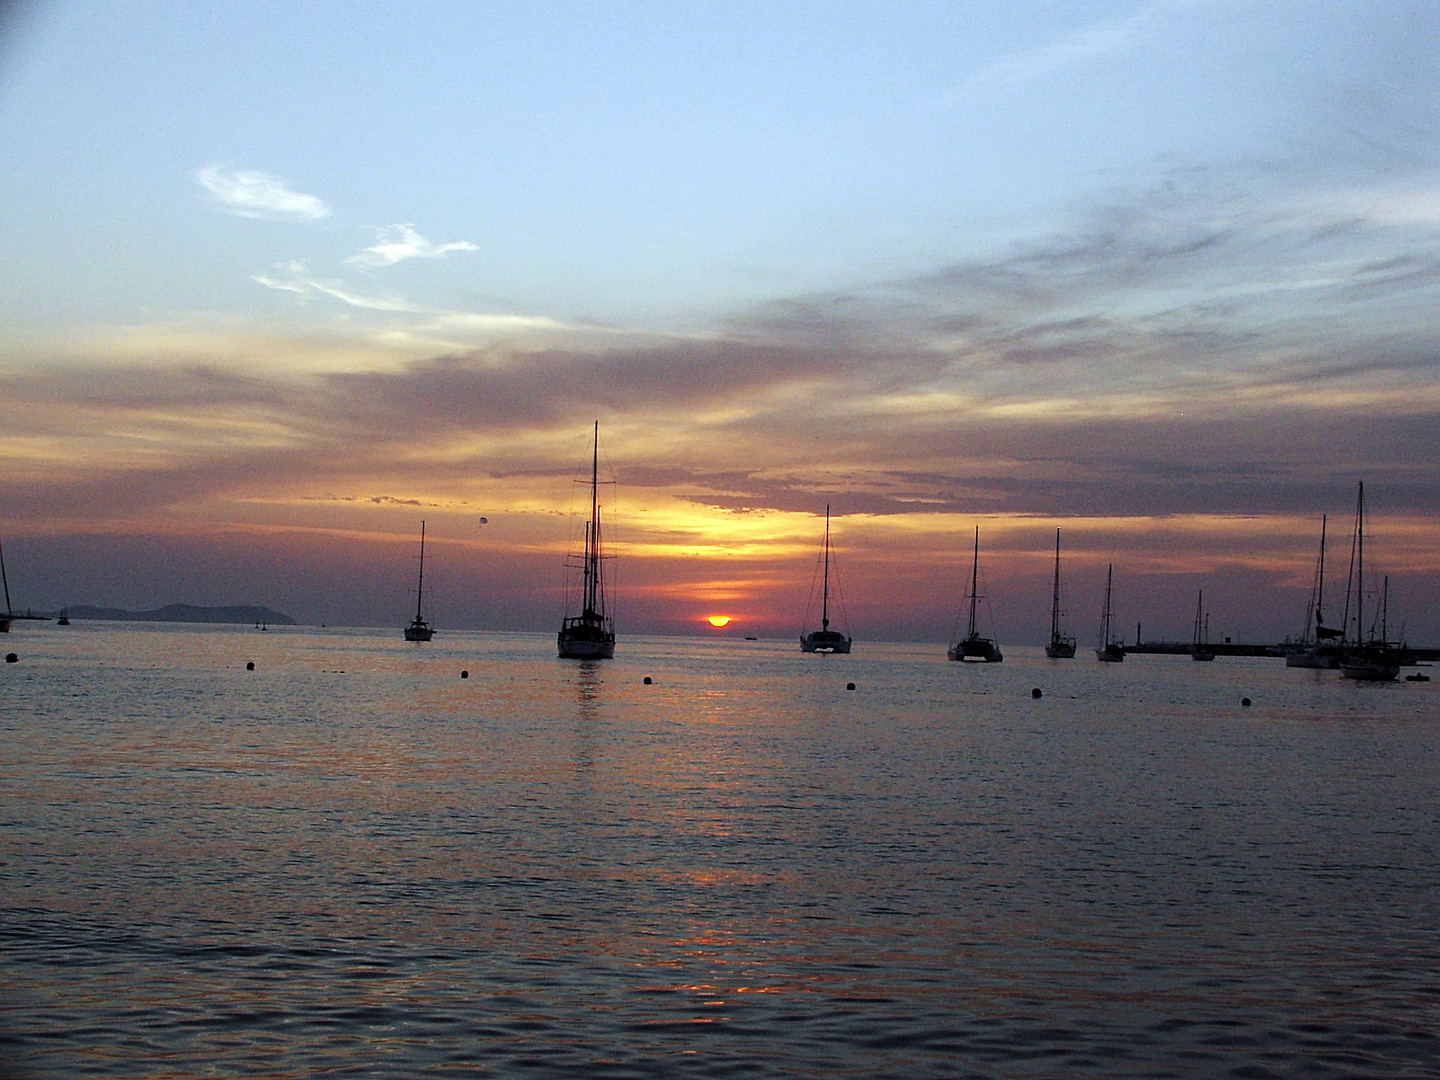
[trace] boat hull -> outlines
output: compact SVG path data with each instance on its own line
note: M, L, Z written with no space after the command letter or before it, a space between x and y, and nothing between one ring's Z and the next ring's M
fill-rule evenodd
M973 663L998 663L1003 661L1003 653L992 640L977 636L967 638L950 646L947 652L948 660Z
M1098 661L1110 663L1114 663L1123 662L1125 658L1124 650L1120 646L1112 644L1104 647L1096 648L1095 653Z
M837 654L849 654L851 650L851 639L838 631L820 630L812 632L801 637L800 644L802 651L806 653Z
M1216 655L1214 652L1202 649L1192 649L1190 656L1193 661L1204 662L1215 661Z
M1389 649L1366 650L1342 656L1339 666L1342 677L1358 681L1393 681L1398 677L1400 665L1398 657Z
M1046 657L1053 659L1063 659L1074 658L1076 654L1076 646L1073 641L1053 641L1045 646Z
M411 642L426 642L432 640L435 630L422 622L409 625L403 629L404 640Z
M1313 647L1285 654L1285 666L1292 668L1334 670L1340 666L1340 655L1338 650Z
M606 621L594 614L567 621L557 635L557 652L561 659L613 659L616 641L614 632L610 630Z
M557 645L558 657L564 659L613 659L615 650L615 642L613 638L607 641L577 640L560 640Z

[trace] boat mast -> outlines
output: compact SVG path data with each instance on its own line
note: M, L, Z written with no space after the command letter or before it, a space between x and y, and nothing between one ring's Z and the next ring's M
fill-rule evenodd
M7 614L13 612L13 609L8 590L8 580L5 576L3 557L3 546L0 546L0 583L3 583L3 588L5 599L5 611Z
M1323 624L1323 589L1326 546L1326 530L1328 515L1322 515L1322 533L1319 560L1317 571L1315 605L1316 637L1317 643L1319 639L1318 627Z
M1112 614L1111 603L1113 572L1113 564L1107 564L1107 583L1102 614L1102 623L1101 646L1106 648L1110 643L1110 622Z
M824 549L824 565L822 591L822 630L828 630L828 574L830 535L830 507L827 503L826 510L826 523Z
M1060 529L1057 527L1054 578L1052 601L1052 643L1058 642L1060 637L1059 625L1060 607Z
M592 497L591 518L586 531L586 543L584 572L584 615L595 615L597 606L599 567L598 461L598 419L594 427L594 442L592 450L592 470L591 491Z
M417 606L415 622L420 623L422 619L423 581L425 522L422 518L422 533L420 543L419 570L419 579L417 587Z
M978 524L975 529L974 558L972 565L972 583L970 597L969 619L967 637L975 638L977 631L976 621L978 598Z

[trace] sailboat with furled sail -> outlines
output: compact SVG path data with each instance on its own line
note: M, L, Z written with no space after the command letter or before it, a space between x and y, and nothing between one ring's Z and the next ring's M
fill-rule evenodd
M1050 639L1045 648L1046 656L1053 659L1074 658L1076 654L1076 643L1073 637L1063 634L1061 628L1060 583L1060 528L1056 529L1056 539L1054 579L1052 594L1052 621Z
M1191 659L1197 661L1213 661L1216 657L1215 650L1209 646L1208 621L1208 614L1203 611L1203 590L1198 592L1191 652Z
M422 519L421 528L419 566L419 577L417 587L417 606L414 618L403 630L404 640L412 642L424 642L432 640L435 631L423 617L422 611L423 597L425 523Z
M830 565L830 508L827 503L823 555L822 602L822 613L821 628L801 635L800 642L802 651L808 653L833 654L847 654L851 652L852 639L845 634L829 628L830 621L828 613Z
M1097 659L1102 662L1123 662L1125 655L1123 644L1111 638L1111 622L1113 617L1112 600L1113 564L1107 566L1107 580L1100 628L1099 643L1095 650Z
M950 645L947 651L948 660L981 663L997 663L1003 661L1003 654L994 640L980 635L977 625L977 607L981 597L978 591L978 526L976 526L972 567L972 580L969 596L969 611L967 633L963 639Z
M602 550L600 507L598 499L598 420L594 428L590 485L590 518L585 527L585 540L581 568L581 609L578 614L565 616L557 636L558 656L569 659L611 659L614 655L616 639L612 619L607 612L603 567L605 557Z
M1322 515L1321 541L1307 613L1306 625L1299 644L1285 654L1286 667L1320 669L1336 669L1339 665L1341 652L1340 641L1344 631L1326 626L1324 616L1324 589L1327 516Z
M1389 681L1398 678L1401 650L1387 640L1388 600L1388 575L1384 580L1382 597L1368 631L1364 630L1364 490L1362 481L1358 487L1356 518L1352 544L1351 570L1347 590L1342 650L1339 665L1342 677L1362 681Z

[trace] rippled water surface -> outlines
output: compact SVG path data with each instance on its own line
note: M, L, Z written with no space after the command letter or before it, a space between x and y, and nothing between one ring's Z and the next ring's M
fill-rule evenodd
M948 664L942 646L859 644L851 657L802 656L793 642L627 638L610 664L557 661L550 636L444 633L427 645L404 644L397 632L22 623L2 643L21 657L0 672L0 1077L344 1076L1440 1077L1440 699L1434 683L1357 686L1270 660L1133 657L1123 665L1051 660L1008 644L1003 666Z

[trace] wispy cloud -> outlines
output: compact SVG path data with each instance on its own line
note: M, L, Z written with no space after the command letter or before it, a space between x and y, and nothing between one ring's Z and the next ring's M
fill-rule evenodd
M292 293L304 297L317 293L330 297L355 308L382 312L429 313L427 309L396 296L377 296L361 294L350 289L342 282L318 279L307 275L302 262L288 261L277 264L275 269L283 271L289 276L281 277L264 273L251 275L252 280L268 288Z
M376 243L357 254L346 259L348 263L369 267L382 267L417 258L439 258L456 251L478 251L478 245L462 240L436 244L417 232L411 224L401 223L389 227L375 228Z
M195 179L227 212L240 216L260 219L300 221L324 218L331 214L331 208L317 196L292 190L285 179L261 171L227 169L217 164L209 164L195 171Z
M1189 6L1201 0L1158 0L1141 8L1125 19L1087 26L1062 39L999 57L972 72L950 96L960 96L983 88L1013 86L1077 67L1097 60L1119 55L1135 47L1147 29L1164 13L1178 6Z

